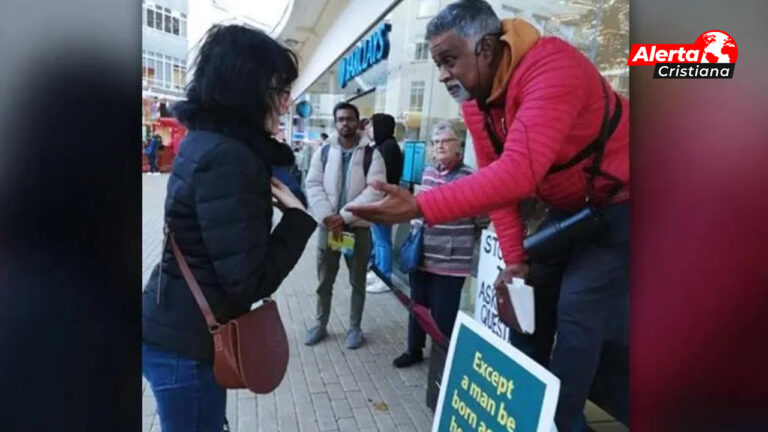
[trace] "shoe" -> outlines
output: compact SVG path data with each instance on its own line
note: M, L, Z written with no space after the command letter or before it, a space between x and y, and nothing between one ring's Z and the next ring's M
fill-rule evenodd
M324 339L327 335L327 331L325 327L321 325L317 325L309 329L306 333L304 344L308 346L312 346L315 345Z
M367 285L366 290L369 293L379 293L386 292L390 290L388 286L382 281L381 280L377 280L377 281L371 284Z
M363 343L363 337L362 332L360 328L353 327L348 330L346 337L346 348L351 350L359 348Z
M230 426L225 416L222 432L229 432L231 431Z
M393 365L397 368L403 368L408 367L423 361L423 355L420 349L418 352L413 352L407 351L395 359L393 361Z
M368 271L366 278L366 285L370 285L374 283L378 280L379 280L378 276L372 271Z

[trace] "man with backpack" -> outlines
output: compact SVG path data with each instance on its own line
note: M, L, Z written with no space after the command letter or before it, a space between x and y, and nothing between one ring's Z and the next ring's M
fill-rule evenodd
M305 345L315 345L327 336L327 326L330 315L333 285L339 269L339 261L343 252L349 272L352 289L349 327L346 337L346 348L353 349L360 347L364 341L360 327L366 292L366 274L371 248L370 223L355 216L346 210L347 205L359 205L371 203L382 199L384 194L371 187L374 181L386 181L386 169L381 155L371 146L366 136L358 132L359 114L357 107L344 101L334 106L334 120L337 133L332 135L323 147L313 155L306 181L309 210L320 224L318 240L318 276L319 280L317 306L316 325L307 331Z

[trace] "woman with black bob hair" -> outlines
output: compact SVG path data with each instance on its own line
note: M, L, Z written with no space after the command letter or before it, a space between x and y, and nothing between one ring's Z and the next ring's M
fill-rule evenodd
M298 75L296 55L260 31L238 25L214 26L208 33L197 57L192 81L187 88L187 98L173 107L174 114L189 130L174 161L165 203L165 223L187 261L218 321L225 322L248 312L253 303L272 294L296 264L317 224L287 187L272 177L272 167L294 164L291 149L271 138L278 125L279 116L287 110L291 85ZM225 419L226 391L215 382L212 369L213 352L212 339L200 310L176 262L170 244L167 240L163 246L161 261L154 269L144 291L142 313L142 370L154 393L163 432L221 432ZM273 204L283 211L282 219L272 231Z

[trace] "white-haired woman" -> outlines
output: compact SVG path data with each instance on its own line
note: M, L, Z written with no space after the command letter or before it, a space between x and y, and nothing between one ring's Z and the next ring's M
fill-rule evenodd
M466 278L470 273L472 259L478 235L481 229L488 225L488 217L468 217L447 223L425 226L423 236L423 254L420 268L410 275L411 294L414 301L429 308L440 330L449 338L459 308L462 288ZM465 177L473 173L473 169L464 164L462 150L463 134L453 123L441 122L434 127L432 137L434 166L429 166L423 171L421 192ZM407 351L393 361L394 366L400 368L410 366L423 360L423 350L426 340L426 335L412 315L409 319Z

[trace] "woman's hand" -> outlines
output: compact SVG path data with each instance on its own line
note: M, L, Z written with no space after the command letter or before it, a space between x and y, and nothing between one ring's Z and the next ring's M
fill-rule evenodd
M377 202L365 205L349 206L346 209L357 216L361 218L372 222L390 225L409 221L413 219L421 217L422 215L415 198L410 192L397 186L378 181L373 184L374 189L385 192L386 194L385 198Z
M306 210L301 202L290 190L286 185L276 178L272 176L271 183L271 188L273 199L273 204L282 211L293 208L300 209L306 211Z

